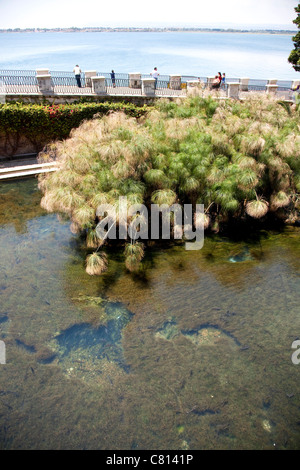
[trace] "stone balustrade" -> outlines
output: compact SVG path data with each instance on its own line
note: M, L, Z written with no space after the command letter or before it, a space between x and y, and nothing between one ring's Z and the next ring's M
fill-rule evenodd
M278 85L273 83L268 84L266 86L266 90L267 94L274 93L272 94L276 94L278 89Z
M141 72L134 72L127 74L116 74L116 80L112 88L111 82L103 76L99 77L96 70L87 70L82 77L81 84L75 80L74 74L70 72L52 73L53 78L48 68L41 68L36 70L36 75L28 74L28 78L24 82L25 71L21 71L20 76L14 72L11 77L7 77L7 72L3 72L3 81L0 72L0 101L11 100L14 95L47 95L59 97L67 96L71 99L79 95L83 96L87 95L96 97L102 95L130 96L153 97L178 97L197 93L196 89L201 88L213 91L214 76L203 78L194 77L189 80L182 80L181 74L173 74L159 77L157 82L153 77L142 78ZM220 98L230 98L237 99L245 97L244 92L253 91L271 93L279 97L289 100L295 100L293 91L300 85L300 79L292 81L292 85L274 78L266 80L252 80L246 76L241 78L225 81L225 87L221 86L218 90Z
M295 90L299 85L300 87L300 80L294 80L292 83L292 90Z
M53 92L53 88L51 76L50 74L43 74L41 73L36 76L40 92L44 94L52 94Z
M97 75L97 71L93 71L95 70L91 71L85 71L85 85L88 87L92 88L92 77L96 77Z
M44 75L49 75L50 73L49 69L36 69L36 74L37 76Z
M153 78L146 78L142 79L142 94L148 96L155 96L155 86L156 80Z
M169 88L173 90L181 90L181 75L170 75Z
M211 77L207 77L207 86L210 90L212 86L215 79L215 76L209 76Z
M131 88L138 89L142 88L141 73L140 73L134 72L136 73L129 73L129 87Z
M240 78L240 82L239 80L240 86L240 91L248 91L249 83L249 78Z
M201 88L204 84L199 80L190 80L188 81L187 82L187 93L188 95L192 95L198 92L196 90Z
M99 95L103 95L107 93L106 90L105 77L103 76L93 76L91 77L92 85L92 92L95 94Z
M239 99L240 85L240 83L234 82L228 82L227 85L227 97L230 98L235 99Z

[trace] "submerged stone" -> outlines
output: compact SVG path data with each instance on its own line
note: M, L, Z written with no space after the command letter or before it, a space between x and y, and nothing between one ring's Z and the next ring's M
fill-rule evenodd
M209 408L203 409L194 408L191 412L197 415L197 416L201 416L212 415L218 414L221 412L218 410L214 410Z
M250 252L248 247L244 247L244 249L240 252L233 256L229 257L228 261L232 263L242 262L245 261L249 261L253 260L253 258Z
M177 428L177 433L180 434L184 433L185 429L185 426L181 425L178 425Z
M181 332L185 337L198 346L203 345L212 345L221 338L225 336L230 338L237 346L241 346L239 341L228 331L223 329L217 325L207 324L203 324L198 327L191 330L182 330Z
M180 333L177 326L176 322L172 321L166 321L160 329L158 329L155 335L157 337L162 338L166 340L171 340Z
M46 357L41 358L37 360L38 363L46 365L47 364L51 364L56 359L57 355L56 354L52 354Z
M68 357L74 360L87 360L105 359L115 362L127 371L128 367L125 363L123 356L123 350L121 342L122 336L122 330L132 318L133 314L120 304L111 304L107 303L105 310L107 315L108 320L106 324L95 327L89 323L75 324L65 330L55 337L58 347L57 355L61 361Z
M15 340L17 346L32 354L36 352L36 349L34 345L29 345L22 341L18 339Z
M270 422L266 419L262 421L262 426L265 431L270 432L272 431L272 427Z

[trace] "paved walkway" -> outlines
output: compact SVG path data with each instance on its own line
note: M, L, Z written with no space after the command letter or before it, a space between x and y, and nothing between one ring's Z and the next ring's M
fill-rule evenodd
M76 86L66 86L61 85L53 87L53 95L64 95L97 96L92 91L92 87L84 87L80 88ZM9 95L13 94L20 95L42 95L38 87L34 85L7 85L4 87L2 87L1 93ZM107 87L107 95L118 96L149 96L147 95L142 95L142 90L128 87ZM175 97L186 96L186 89L178 90L172 90L168 88L158 88L155 92L155 97Z

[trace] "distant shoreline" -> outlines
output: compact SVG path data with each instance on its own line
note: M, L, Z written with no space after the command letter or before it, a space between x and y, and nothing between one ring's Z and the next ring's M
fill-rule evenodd
M229 28L225 29L219 28L169 28L149 28L127 27L118 27L114 28L104 27L77 28L29 28L23 29L19 28L11 29L0 29L0 33L34 33L61 32L65 33L84 32L154 32L163 32L167 33L172 32L177 32L222 33L235 33L268 34L282 34L293 35L298 32L295 30L278 30L268 29L256 30L252 29L248 30L244 29L233 29Z

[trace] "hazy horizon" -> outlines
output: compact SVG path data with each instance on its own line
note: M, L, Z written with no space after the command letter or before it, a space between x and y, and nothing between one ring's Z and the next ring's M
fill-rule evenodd
M51 26L44 26L40 25L23 27L19 26L9 27L1 27L0 29L19 29L23 30L28 29L55 29L59 28L61 29L78 28L82 29L89 28L161 28L188 28L211 29L217 29L256 30L284 30L297 32L296 26L292 24L237 24L233 23L209 24L203 24L175 23L177 24L171 23L152 24L146 23L147 24L138 23L140 24L114 25L91 25Z
M187 8L181 8L172 0L153 0L146 8L141 8L141 0L131 0L130 5L122 0L115 0L112 6L107 2L103 3L98 0L89 0L88 8L83 7L81 0L46 0L42 2L38 0L0 0L0 29L52 28L89 27L173 27L253 29L282 29L293 30L297 29L293 22L296 17L296 13L294 9L298 4L298 0L245 0L216 0L210 3L205 0L190 0Z

